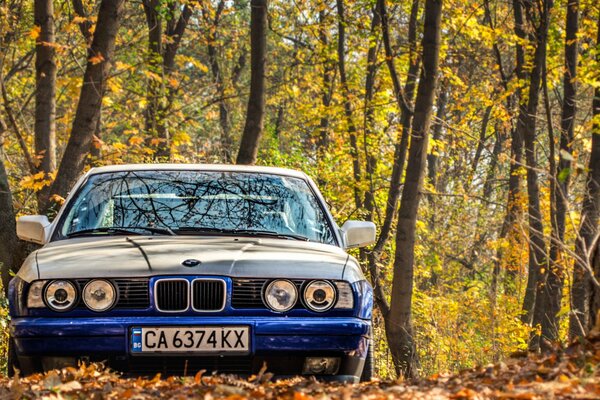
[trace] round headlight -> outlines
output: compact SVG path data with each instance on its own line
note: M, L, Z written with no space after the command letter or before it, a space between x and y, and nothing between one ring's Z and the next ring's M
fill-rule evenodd
M284 312L293 308L296 303L298 297L298 293L295 285L291 282L287 280L274 280L266 288L264 294L264 299L268 307L277 312Z
M100 312L110 309L116 303L116 291L113 285L108 281L99 279L88 281L88 283L84 286L82 297L86 306L93 311Z
M330 283L326 281L319 281L311 281L306 287L304 291L304 300L306 304L312 311L321 312L327 311L335 304L336 296L336 292L334 286Z
M68 311L75 305L77 294L76 288L74 284L68 281L56 280L48 284L45 290L44 299L49 308L55 311Z

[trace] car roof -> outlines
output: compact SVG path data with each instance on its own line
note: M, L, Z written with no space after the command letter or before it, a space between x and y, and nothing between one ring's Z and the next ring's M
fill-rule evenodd
M301 171L283 168L259 166L237 165L213 164L177 164L161 163L159 164L126 164L96 167L89 170L88 175L115 172L140 171L167 171L171 170L186 171L204 171L227 172L238 172L259 173L281 175L306 179L307 175Z

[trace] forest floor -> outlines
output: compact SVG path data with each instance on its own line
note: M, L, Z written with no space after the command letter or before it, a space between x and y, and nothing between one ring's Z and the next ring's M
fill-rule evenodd
M375 381L354 385L326 384L310 379L297 378L280 381L271 381L272 375L267 372L245 379L215 375L204 376L201 371L193 377L161 379L159 375L151 379L133 378L127 379L96 364L47 372L26 377L0 378L0 399L38 398L59 399L102 399L193 398L216 399L285 399L296 400L319 399L348 399L352 398L371 399L545 399L563 398L572 399L600 399L600 334L591 336L585 343L579 343L545 356L520 354L497 364L463 371L452 375L437 375L413 382L391 381Z

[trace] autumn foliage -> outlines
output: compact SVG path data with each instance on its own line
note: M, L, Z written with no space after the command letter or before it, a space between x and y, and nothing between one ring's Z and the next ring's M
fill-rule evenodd
M570 339L584 337L594 325L600 301L598 227L600 204L600 92L599 5L595 0L424 0L402 1L376 0L162 1L0 0L0 261L4 283L18 268L28 249L14 237L14 219L24 214L48 213L52 218L76 177L93 166L124 163L171 162L231 163L242 149L245 162L301 169L317 181L339 224L348 219L369 219L379 226L377 246L356 253L375 288L377 306L374 321L377 374L385 380L406 373L393 349L399 325L414 376L440 375L415 387L402 385L322 386L308 380L268 383L212 377L141 381L123 379L94 365L5 382L5 390L30 396L78 390L89 395L120 397L163 393L208 394L215 397L285 397L411 396L423 388L430 396L546 398L544 390L565 396L598 396L594 381L598 342L563 349ZM555 352L554 355L500 362L516 351ZM494 365L447 376L480 365ZM244 128L253 137L243 142Z

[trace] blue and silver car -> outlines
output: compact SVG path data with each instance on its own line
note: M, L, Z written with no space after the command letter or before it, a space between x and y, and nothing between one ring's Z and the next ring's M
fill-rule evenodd
M162 164L158 165L125 165L94 168L79 180L52 223L44 216L24 216L17 221L18 237L43 246L28 256L16 277L9 283L10 327L9 371L18 368L25 374L86 362L101 361L116 370L135 375L189 375L203 370L244 375L255 374L264 366L276 376L314 375L322 379L353 381L370 378L372 371L371 318L373 299L372 290L356 260L344 250L373 243L376 227L370 222L348 221L339 229L314 182L301 171L264 167Z

